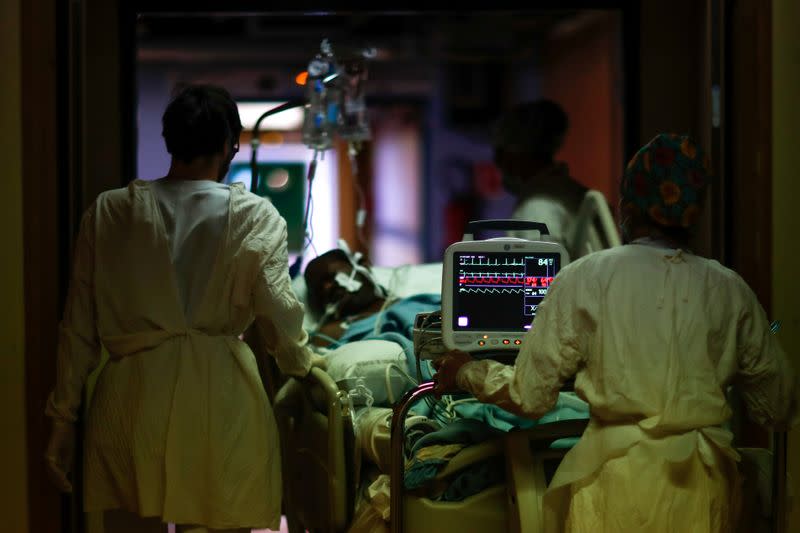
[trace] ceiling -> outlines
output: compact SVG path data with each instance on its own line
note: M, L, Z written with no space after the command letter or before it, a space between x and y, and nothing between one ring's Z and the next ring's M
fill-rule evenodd
M425 98L443 72L467 89L474 84L489 84L500 76L514 76L517 70L533 67L540 58L543 42L549 34L569 32L595 11L556 9L464 12L371 12L288 14L140 13L137 25L137 54L140 68L153 68L168 72L172 81L216 83L226 86L239 99L293 98L303 92L293 81L318 52L323 37L329 40L337 57L348 51L375 48L376 56L368 62L370 96L381 95L386 98Z
M282 14L270 15L261 14L235 15L140 14L138 26L139 55L141 60L167 61L178 52L192 50L195 61L224 61L245 62L257 57L287 63L306 62L316 53L323 38L328 38L336 50L342 47L375 47L378 52L377 61L396 62L429 60L440 61L478 62L502 59L507 60L522 56L560 23L570 20L579 13L574 10L548 10L502 11L495 12L385 13L315 14L293 15Z

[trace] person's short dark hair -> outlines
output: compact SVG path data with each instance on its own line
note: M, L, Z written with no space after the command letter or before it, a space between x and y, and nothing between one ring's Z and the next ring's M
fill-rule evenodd
M220 87L209 85L189 85L180 91L169 104L162 118L162 134L165 140L167 151L178 160L188 163L199 157L209 156L219 153L227 142L231 149L238 141L242 128L237 106L227 91Z
M568 116L560 105L552 100L544 99L518 104L502 114L494 126L492 140L494 146L510 152L529 153L546 158L552 158L561 146L569 126Z

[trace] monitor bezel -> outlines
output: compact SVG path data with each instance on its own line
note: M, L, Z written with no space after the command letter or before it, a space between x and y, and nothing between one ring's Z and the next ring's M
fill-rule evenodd
M446 249L443 260L442 283L442 339L446 348L474 352L517 351L521 347L513 341L523 338L528 332L512 331L487 331L472 330L467 332L453 329L453 310L455 275L453 266L455 253L556 253L560 255L559 271L569 263L569 256L563 245L548 241L532 241L507 237L486 240L472 241L462 241L452 244ZM455 341L456 333L462 337L469 336L473 339L468 343ZM506 339L510 340L509 345L501 342ZM480 345L478 340L483 340L484 344ZM496 339L499 343L492 343Z

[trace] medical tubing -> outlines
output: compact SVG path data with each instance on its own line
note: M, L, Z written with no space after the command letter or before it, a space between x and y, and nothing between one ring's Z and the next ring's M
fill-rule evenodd
M408 373L395 363L391 363L387 365L385 372L385 384L387 392L387 397L390 405L394 405L395 401L390 381L391 375L391 371L395 370L410 383L414 386L416 386L420 383L412 378Z
M310 218L310 210L312 198L312 188L317 166L317 159L319 154L319 150L314 150L314 154L309 166L307 175L308 191L302 228L304 237L304 239L308 239L308 230ZM309 238L308 242L304 244L303 252L307 249L311 241Z
M450 421L457 419L459 415L455 410L455 407L460 404L469 403L474 403L478 402L477 398L473 397L463 398L457 400L453 400L451 396L443 396L443 400L445 405L444 407L446 415L448 416Z
M354 277L356 273L361 273L366 279L370 280L373 284L375 296L379 298L388 298L389 294L388 290L381 285L370 270L370 269L358 263L363 256L361 252L352 253L345 240L340 238L339 241L339 249L343 251L353 270L351 272L351 276Z
M252 132L251 145L251 158L250 162L251 172L251 192L256 193L258 185L257 156L257 152L260 141L259 136L261 123L268 117L293 108L300 107L305 105L305 99L292 99L283 104L264 112L257 120L254 125Z
M432 415L436 420L445 424L451 420L446 413L446 409L436 400L426 396L424 400L427 406L431 409ZM424 383L421 367L421 361L419 354L426 345L432 342L443 340L441 336L439 336L428 339L420 345L419 349L415 352L418 380L420 383ZM440 320L422 328L424 333L428 329L437 325L441 325Z
M437 337L433 337L424 341L415 352L415 357L417 364L418 372L421 372L421 361L420 354L424 348L426 346L432 342L441 341L443 337L438 335ZM421 374L418 377L419 381L423 381ZM423 329L423 336L426 330L427 329Z
M349 390L347 394L351 407L352 405L352 399L360 396L364 398L367 409L371 408L374 403L374 397L371 390L367 387L363 376L358 376L356 379L356 384L355 388Z
M442 405L442 400L437 400L428 396L424 398L426 404L431 410L432 415L434 419L445 424L449 423L453 419L448 413L446 407ZM415 356L419 383L423 381L421 369L421 363L420 354L426 345L432 342L438 341L443 338L439 336L427 340L420 345L415 351ZM441 327L441 320L430 321L436 316L432 313L425 317L421 326L423 335L432 328L437 327Z
M356 192L358 208L356 214L356 236L359 243L364 249L368 249L364 232L364 225L366 220L367 212L365 194L363 188L359 182L358 177L358 167L356 158L357 150L354 143L352 141L348 143L348 156L350 163L353 186Z
M421 367L420 354L425 346L431 342L439 340L442 340L442 336L438 336L427 340L418 347L415 347L414 354L416 360L418 373L418 381L423 381L421 374ZM440 320L429 324L428 322L433 316L433 312L425 317L421 326L423 336L429 329L437 326L441 327L442 322Z
M341 304L341 301L335 303L331 303L326 306L325 312L320 318L315 327L309 334L309 336L317 335L319 330L327 323L326 321L337 313L339 305Z
M373 329L373 335L378 335L380 332L380 328L382 321L383 315L388 307L398 300L397 298L391 297L387 295L385 298L384 302L377 314L374 328Z
M430 323L429 322L435 314L430 312L423 320L421 327L423 336L429 329L437 326L441 327L442 322L440 320ZM441 340L443 338L441 336L431 339L430 339L422 344L419 348L415 348L415 352L414 353L416 358L419 359L419 354L424 346L429 342L437 339Z
M314 237L315 235L313 223L310 223L306 232L306 237L307 241L304 246L304 252L310 247L314 253L315 257L319 255L313 242ZM313 216L315 205L314 201L312 196L309 202L309 214L308 216L309 220L313 220Z
M390 278L388 282L388 287L385 287L387 296L396 296L396 292L397 278L401 270L402 271L408 271L412 265L406 264L392 269L392 273Z

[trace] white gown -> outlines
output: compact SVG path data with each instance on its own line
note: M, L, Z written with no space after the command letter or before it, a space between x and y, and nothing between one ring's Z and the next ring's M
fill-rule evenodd
M290 288L286 243L286 223L271 204L236 185L230 187L209 182L157 183L134 181L128 187L103 193L85 214L78 239L70 291L60 333L57 385L48 402L47 415L74 421L86 376L99 362L101 344L108 350L111 359L99 376L90 407L85 440L85 507L87 511L122 509L144 516L159 516L164 521L218 528L279 528L281 499L280 453L275 419L260 379L253 351L238 337L255 319L261 328L268 352L274 354L284 374L306 375L311 359L302 325L303 308Z
M553 196L540 195L524 200L512 213L512 219L540 222L547 224L549 235L549 239L565 246L571 254L570 245L567 238L576 218L576 212L568 207L565 202ZM531 233L525 230L508 232L508 236L526 239L531 237Z
M739 458L731 443L732 435L724 426L732 414L726 402L725 389L732 384L739 386L752 419L770 427L798 421L796 378L767 321L766 315L751 290L737 274L715 262L676 250L630 244L590 254L564 268L552 284L524 341L514 368L492 361L469 362L457 374L458 385L479 398L525 416L539 418L554 405L563 382L574 374L576 393L590 404L591 422L577 445L565 456L544 498L546 532L721 532L734 530L739 490L736 462Z
M546 223L549 233L548 240L563 244L573 259L577 257L576 252L569 241L572 229L575 224L579 208L587 190L570 177L568 166L562 162L555 162L534 176L527 179L519 193L520 201L512 213L513 219ZM507 232L512 237L537 240L529 230Z

